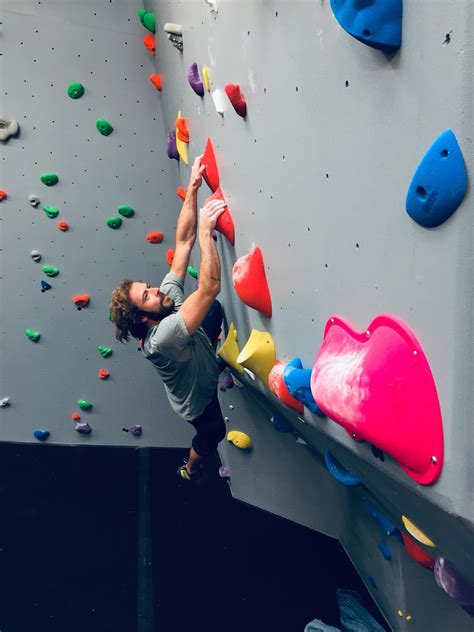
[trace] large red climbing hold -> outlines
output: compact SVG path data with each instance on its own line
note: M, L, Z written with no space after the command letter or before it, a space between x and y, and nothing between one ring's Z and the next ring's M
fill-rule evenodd
M219 188L219 175L212 141L209 137L200 163L206 167L203 173L203 176L211 190L214 192Z
M270 372L268 379L268 384L270 389L282 403L302 414L304 413L304 408L303 403L292 396L288 390L283 379L283 375L286 365L279 360L277 360Z
M155 87L157 90L161 91L162 89L162 79L161 75L154 73L149 76L151 82Z
M7 194L6 191L0 189L0 201L2 201L6 199L7 198Z
M234 225L230 211L226 203L226 205L223 212L218 218L214 229L224 235L231 244L234 245L235 237L235 232ZM212 200L221 200L226 202L221 189L219 188L204 202L206 203Z
M272 307L271 298L267 282L261 248L257 247L248 254L241 257L235 262L232 273L233 285L240 299L249 306L259 311L269 318L272 314Z
M176 121L177 138L182 142L189 143L190 138L189 131L187 127L187 122L185 118L177 118Z
M90 296L86 294L84 295L78 295L73 297L72 300L78 309L86 308L90 301Z
M178 186L176 190L176 193L179 198L184 201L186 197L186 191L182 186Z
M428 553L413 539L403 532L401 532L402 539L405 547L409 556L419 564L427 568L433 570L435 563L435 558Z
M101 369L98 371L98 375L99 379L103 380L108 378L110 375L110 374L107 370L103 369Z
M166 253L166 259L169 265L171 266L173 262L174 258L174 251L173 249L169 249Z
M155 37L154 35L150 33L144 37L144 44L147 50L154 56L156 55L156 46Z
M164 235L162 232L156 231L155 232L151 232L146 235L146 239L149 243L156 244L160 243L163 241Z
M67 222L63 220L60 220L57 225L59 230L63 232L65 232L69 230L69 226Z
M245 117L247 113L247 107L246 102L243 96L239 84L227 84L225 87L225 91L227 95L237 114L242 117Z

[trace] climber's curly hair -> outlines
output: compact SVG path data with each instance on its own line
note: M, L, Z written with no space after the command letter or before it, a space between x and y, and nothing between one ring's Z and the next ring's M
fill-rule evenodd
M110 318L116 327L115 337L122 343L129 340L130 335L141 341L146 336L148 329L141 319L143 312L131 302L129 293L131 285L135 281L128 279L123 279L117 287L112 292L110 307Z

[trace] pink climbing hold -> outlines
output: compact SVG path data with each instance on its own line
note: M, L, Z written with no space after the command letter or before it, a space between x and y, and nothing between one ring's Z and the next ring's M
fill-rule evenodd
M282 403L302 414L304 413L304 408L303 403L291 395L283 379L283 375L286 365L279 360L277 360L270 372L268 378L268 383L270 389Z
M203 175L203 176L211 190L214 192L219 188L219 174L212 140L208 138L201 160L201 164L206 166Z
M234 287L240 299L249 306L259 311L269 318L272 316L272 307L271 298L267 282L261 249L257 247L248 254L241 257L236 261L233 268L232 277Z
M235 237L235 230L234 225L230 211L226 203L226 205L223 212L218 218L214 229L224 235L231 244L234 245ZM206 199L205 203L212 200L221 200L226 202L222 192L219 187L213 194Z
M247 107L246 102L243 96L239 84L227 84L225 87L225 91L227 95L237 114L242 117L245 117L247 113Z
M311 391L316 403L327 416L342 426L355 440L365 440L393 457L410 477L424 485L434 483L441 474L444 454L442 418L435 384L428 362L421 346L414 334L402 320L392 315L384 314L376 317L364 332L357 332L342 318L335 316L328 320L324 333L324 339L315 361L311 377Z

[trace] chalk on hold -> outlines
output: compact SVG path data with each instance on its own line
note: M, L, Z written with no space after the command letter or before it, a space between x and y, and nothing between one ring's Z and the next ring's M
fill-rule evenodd
M103 358L106 358L111 356L113 352L112 348L108 348L108 347L102 345L98 345L98 350L100 354Z
M474 585L455 568L453 564L442 556L438 556L435 563L434 570L434 575L437 585L442 589L453 599L460 605L472 616L474 613Z
M244 368L237 361L240 351L237 342L237 332L233 323L231 321L226 339L217 352L217 355L225 361L227 365L231 366L237 371L242 374L244 373Z
M220 477L223 478L230 478L230 471L228 467L220 465L218 472Z
M53 173L45 173L40 176L41 182L47 186L53 186L57 184L59 180L59 178L57 174Z
M166 259L169 265L171 266L173 262L174 258L174 250L172 249L168 249L166 253Z
M36 250L32 250L30 254L31 258L36 262L39 262L41 259L41 254L38 250L34 249Z
M263 332L253 329L244 347L237 358L237 362L243 366L249 369L266 385L268 384L268 377L272 368L275 363L276 359L274 342L272 336L267 332Z
M130 218L134 216L135 212L135 210L131 207L127 205L122 205L118 207L118 213L123 216L127 218Z
M261 248L257 247L248 254L241 257L234 263L232 274L232 279L235 290L241 300L249 306L263 313L266 317L270 318L272 314L272 307L271 298L266 277L262 253Z
M187 76L188 77L188 81L191 87L195 93L199 96L204 97L204 84L199 75L198 66L196 62L193 62L189 68Z
M182 200L184 201L186 197L186 191L181 185L177 187L176 192L177 196Z
M205 166L203 176L211 190L214 192L219 188L219 182L220 182L218 169L212 140L208 137L206 144L201 160L201 164Z
M347 33L362 43L388 53L396 50L401 46L402 32L402 19L403 5L402 0L373 0L369 2L356 0L331 0L331 5L335 18Z
M104 136L107 136L111 134L113 130L113 128L109 122L102 118L98 118L96 122L96 127L100 134Z
M0 202L8 198L7 192L1 189L0 190Z
M434 547L436 546L417 526L406 517L407 516L402 515L402 521L408 533L416 540L425 545L429 547Z
M225 202L226 204L223 211L217 219L214 229L224 235L231 245L234 245L235 239L235 229L232 217L221 189L219 187L212 195L207 198L206 203L213 200L220 200Z
M224 95L224 93L219 87L212 92L212 97L215 109L217 113L223 116L226 109L226 101Z
M158 91L162 91L162 77L161 75L156 73L152 73L149 78L151 83L153 84Z
M170 159L174 159L179 161L179 153L177 147L176 130L172 130L174 131L169 132L167 140L167 154Z
M284 382L292 396L299 400L312 412L320 416L325 416L317 405L313 398L310 386L311 375L312 369L303 369L302 360L298 357L290 361L286 366L283 375Z
M57 225L58 229L62 232L67 232L69 229L69 225L67 221L63 220L60 220Z
M187 144L189 141L189 133L186 126L186 122L184 119L184 124L179 123L181 130L178 129L178 121L182 120L181 113L182 112L178 111L176 123L176 144L178 153L183 162L187 165L189 161L188 158L188 151ZM187 142L182 140L183 137L188 138Z
M50 277L54 277L58 275L60 271L59 269L54 267L50 265L47 265L43 266L43 273Z
M186 143L189 143L190 138L189 131L187 127L187 122L185 118L180 117L176 119L177 139Z
M4 397L0 399L0 407L5 408L3 407L7 407L11 405L11 401L10 401L9 397Z
M16 135L19 131L19 127L18 123L14 120L7 119L0 116L0 141L5 141L9 138Z
M237 447L241 449L252 449L252 441L250 436L243 432L234 430L235 431L230 431L227 435L227 440Z
M145 48L154 56L156 55L156 47L155 36L151 33L150 33L145 36L143 41L144 43Z
M78 407L82 409L80 410L89 410L93 407L92 403L87 400L80 399L77 403Z
M110 375L110 374L107 370L103 369L101 369L98 371L98 375L99 379L103 380L108 378Z
M34 437L40 441L44 441L50 436L50 432L46 430L42 429L38 429L33 432Z
M324 451L324 458L326 466L330 474L340 483L346 486L351 487L359 486L361 482L359 478L353 474L337 460L335 456L326 448Z
M209 92L211 91L211 86L209 72L209 68L205 66L202 68L202 72L204 84L206 91Z
M147 11L143 16L143 24L151 33L155 33L156 30L155 15L153 12L149 12Z
M387 544L383 541L381 541L378 546L379 549L381 553L385 560L389 561L392 560L392 555L390 549Z
M401 536L406 550L409 556L415 561L419 564L424 567L432 570L435 564L435 558L428 553L413 539L405 533L401 532Z
M364 507L371 516L380 524L384 531L388 535L393 535L399 531L394 524L371 502L364 497L363 502Z
M84 92L84 87L81 83L77 82L73 82L75 83L72 83L68 86L67 91L68 96L72 99L78 99L83 96Z
M41 292L43 292L43 293L48 290L51 289L52 286L47 282L43 280L42 279L40 283L41 287Z
M72 301L78 309L79 310L88 306L90 301L90 296L86 294L82 295L77 295L72 298Z
M430 147L417 168L408 189L406 200L406 211L411 218L419 224L429 228L438 226L448 219L456 210L464 199L467 189L467 174L463 155L456 138L452 130L447 130L438 137Z
M29 195L28 199L31 205L31 206L36 207L40 204L40 200L38 196L33 194Z
M292 432L293 429L291 425L284 416L278 413L274 413L271 420L275 429L279 432Z
M192 266L190 264L187 269L188 274L195 279L198 279L198 270Z
M146 235L146 239L149 243L154 244L158 244L162 242L164 237L163 233L159 231L154 231L156 232L151 232Z
M277 360L269 373L268 381L268 385L270 389L279 400L285 405L302 414L304 413L304 408L302 403L290 394L284 382L283 377L285 366L280 360Z
M41 338L41 334L39 332L35 331L28 327L25 331L26 336L33 342L37 343L40 339Z
M113 229L119 229L122 224L122 219L118 217L112 216L107 219L106 222L109 227Z
M247 106L239 85L237 84L227 84L225 87L225 91L229 100L233 106L237 114L242 117L245 117L247 113Z
M75 412L71 414L71 419L74 421L79 421L81 418L79 414Z
M48 205L43 205L43 210L46 215L49 219L53 219L57 217L59 213L59 210L55 207Z
M129 432L133 435L139 438L142 434L142 427L139 425L133 425L130 427L121 429L125 432Z

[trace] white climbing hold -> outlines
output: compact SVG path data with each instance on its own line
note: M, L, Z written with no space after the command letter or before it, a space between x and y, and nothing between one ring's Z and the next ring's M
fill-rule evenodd
M206 3L209 7L210 11L216 13L218 12L217 5L217 0L205 0Z
M298 437L296 440L297 443L303 445L308 445L306 441L301 437Z
M17 122L13 120L5 119L7 118L0 117L0 141L4 141L8 139L8 138L17 134L19 130L19 127Z
M163 27L165 32L176 36L182 36L182 27L180 24L172 23L165 23L164 27Z
M29 199L30 204L34 207L37 207L40 203L40 199L37 195L31 194L28 199Z
M231 410L235 409L234 408L234 407L231 403L229 406L230 411Z
M31 254L32 259L36 262L39 262L41 259L41 253L37 250L32 250L30 254Z
M11 403L9 397L5 397L1 399L0 400L0 407L7 407L11 405Z
M252 381L255 381L255 374L251 371L248 369L244 367L244 371Z
M223 90L217 87L212 93L212 97L215 108L218 114L223 115L226 109L226 99L225 94Z

